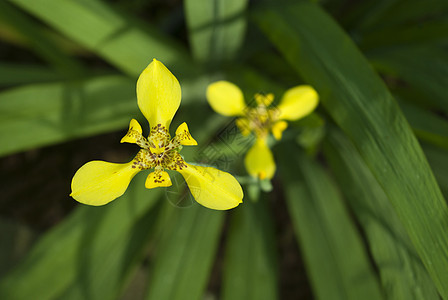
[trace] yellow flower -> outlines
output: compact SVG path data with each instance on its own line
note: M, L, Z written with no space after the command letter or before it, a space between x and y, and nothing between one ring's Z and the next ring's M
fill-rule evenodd
M207 91L207 99L211 107L217 112L225 116L238 116L236 123L242 134L246 136L253 132L256 138L255 143L247 153L245 159L245 165L248 172L251 176L262 179L271 179L274 175L276 168L275 162L272 153L267 144L267 139L270 131L276 140L280 140L284 131L288 125L286 121L292 121L297 120L311 113L316 107L319 101L317 92L311 86L305 85L296 86L286 91L277 107L271 107L275 95L271 94L264 95L260 94L255 95L256 106L252 107L246 106L242 92L235 84L225 81L218 81L209 85Z
M138 106L150 125L150 133L147 139L142 134L142 128L135 118L131 120L127 134L122 138L121 142L136 143L141 149L130 163L111 163L103 161L91 161L82 166L74 175L71 186L72 190L71 196L76 200L85 204L98 206L106 204L124 194L132 178L141 170L154 169L147 177L145 187L150 189L155 187L170 186L171 182L169 174L164 169L180 172L186 181L192 194L198 203L211 209L224 210L234 208L242 202L243 194L242 188L236 179L230 174L211 167L196 166L186 163L179 153L183 145L197 145L196 140L190 134L186 123L182 123L176 130L175 137L171 138L169 131L170 124L181 102L181 90L178 80L162 63L154 59L142 73L137 82L137 92Z

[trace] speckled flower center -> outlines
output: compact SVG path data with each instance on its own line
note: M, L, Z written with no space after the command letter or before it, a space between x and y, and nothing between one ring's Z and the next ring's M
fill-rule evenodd
M251 131L255 134L257 138L265 138L269 133L274 123L278 121L279 111L274 107L269 106L273 100L273 94L263 95L257 94L255 97L257 103L257 107L248 108L245 110L244 117L237 120L237 124L240 129L244 135L248 135Z
M181 150L180 139L177 135L172 139L166 127L159 124L156 126L152 127L148 139L144 138L141 134L138 134L136 143L142 148L137 154L133 161L132 168L138 168L142 170L154 168L157 171L161 171L165 169L172 170L182 170L186 165L179 152Z

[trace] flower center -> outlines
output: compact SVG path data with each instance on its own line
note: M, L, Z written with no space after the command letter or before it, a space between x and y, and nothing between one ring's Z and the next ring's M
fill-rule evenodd
M185 162L178 152L180 151L180 142L177 136L172 139L166 127L162 126L161 124L157 124L157 126L152 127L148 139L144 138L140 133L138 137L136 143L142 148L135 157L132 168L149 169L153 168L157 171L163 171L164 169L175 170L181 169L186 166Z
M268 134L274 124L278 119L279 115L279 111L274 107L271 108L270 105L273 100L273 95L271 94L266 95L256 94L255 99L257 103L257 107L249 108L245 111L245 117L241 118L237 120L237 124L244 136L248 134L253 131L257 138L265 138Z

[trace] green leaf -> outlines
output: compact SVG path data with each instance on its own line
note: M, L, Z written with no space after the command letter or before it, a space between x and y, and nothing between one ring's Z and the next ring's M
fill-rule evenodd
M412 46L418 44L427 44L448 41L448 36L447 32L448 28L448 19L446 20L437 20L420 23L420 22L412 26L407 25L399 28L393 28L387 27L383 29L377 30L362 37L360 42L360 46L364 51L368 49L373 52L377 49L382 47L401 46L405 45L408 46ZM402 50L406 51L406 47Z
M248 2L247 0L219 0L215 1L203 0L187 0L184 5L192 50L194 57L200 61L205 62L213 62L217 63L233 59L240 48L243 41L246 27L245 12Z
M105 206L101 207L81 206L64 221L46 234L37 244L26 258L10 273L0 281L0 299L32 299L37 297L41 299L115 299L120 292L127 277L140 257L148 240L156 202L160 197L161 193L154 190L148 191L144 186L145 176L136 176L124 196ZM72 198L65 201L74 201Z
M124 17L113 10L106 3L95 0L82 0L78 1L64 0L37 0L33 1L21 0L9 0L40 19L75 41L92 51L124 72L136 77L155 57L161 61L173 71L182 70L191 70L191 63L186 55L185 49L179 44L162 35L158 30L149 28L141 28L131 20Z
M81 63L64 52L42 29L43 26L14 6L6 2L2 1L0 4L0 18L9 25L13 26L14 30L21 34L30 47L39 55L68 77L69 76L78 76L84 73L84 69ZM2 69L2 73L7 70Z
M268 205L267 196L256 202L248 201L236 209L232 211L227 239L224 266L222 293L222 300L247 299L278 299L277 265L277 261L275 245L274 226Z
M410 127L390 93L349 38L327 14L316 4L302 2L289 5L264 7L256 15L258 24L282 53L307 82L315 87L321 96L321 102L325 109L353 142L387 195L411 239L418 253L444 299L448 299L448 239L446 232L448 224L448 208L424 155Z
M381 27L404 26L414 23L421 23L429 19L436 19L445 17L448 10L448 2L437 0L428 0L423 2L419 0L396 0L392 1L386 0L382 2L393 4L389 5L389 9L383 11L376 20L372 24L372 31L375 31L374 27L383 26Z
M349 31L354 31L357 36L361 35L363 39L371 34L376 35L381 31L385 39L389 39L389 37L394 36L400 41L401 37L395 34L394 29L403 28L408 28L415 24L421 25L428 20L443 18L448 10L448 5L446 1L434 0L421 1L419 0L377 0L373 1L365 1L354 3L352 11L349 12L349 23L353 23L349 27ZM347 23L346 17L342 20Z
M400 101L399 103L402 110L412 127L416 135L419 139L438 146L448 150L448 121L445 119L429 111L425 110L410 103Z
M448 84L448 55L446 50L442 47L434 45L428 46L411 46L405 45L403 46L386 48L380 51L375 51L367 54L371 62L375 68L386 75L394 77L398 77L406 82L411 88L416 90L425 97L419 100L427 107L428 104L448 114L448 101L446 95L446 87Z
M382 188L374 177L354 146L343 134L333 129L330 133L328 141L325 145L325 155L328 159L336 179L341 187L345 197L348 201L367 239L372 256L380 276L382 287L387 299L401 300L419 299L423 300L430 299L439 299L437 290L429 275L418 256L410 239Z
M4 277L10 269L23 259L37 238L37 233L26 226L15 221L9 220L4 218L0 218L0 235L1 239L0 248L0 278Z
M367 0L365 1L360 1L351 6L348 10L348 13L341 21L346 24L346 27L350 28L350 31L355 31L355 37L361 32L368 31L372 25L377 23L380 18L399 0Z
M286 200L300 246L303 252L305 264L316 299L335 299L383 299L375 273L370 265L368 257L360 236L342 200L334 183L320 166L302 153L298 147L286 147L279 149L279 171L285 184Z
M448 198L448 153L446 150L427 144L423 143L423 148L430 164L441 188L444 194L445 198Z
M147 299L157 299L184 300L187 294L189 299L202 299L211 269L217 248L224 218L224 213L207 209L197 204L194 200L190 199L186 208L180 209L172 204L167 205L169 218L166 219L163 235L157 246L153 270L150 277Z
M13 89L0 93L0 145L0 155L4 155L19 151L64 141L78 137L91 135L109 131L119 128L125 128L132 117L139 115L135 97L135 84L133 80L119 76L104 76L85 81L76 82L33 85Z
M47 67L36 65L31 65L29 64L25 65L21 64L4 62L0 62L0 87L8 87L14 85L21 85L33 83L51 82L60 81L62 76L57 72Z

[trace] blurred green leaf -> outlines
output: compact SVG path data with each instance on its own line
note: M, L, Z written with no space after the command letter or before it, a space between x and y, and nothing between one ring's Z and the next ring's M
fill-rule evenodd
M138 115L138 110L135 98L135 84L133 80L119 76L104 76L85 81L62 83L32 85L13 89L0 93L0 156L15 152L79 137L105 132L119 128L124 128L132 117Z
M43 26L14 6L4 1L0 1L0 19L10 25L14 27L15 31L19 32L34 51L51 64L65 76L76 76L84 73L85 71L81 62L73 58L60 49L48 35L42 30ZM2 69L2 73L6 71Z
M348 25L350 32L354 31L356 36L361 35L361 36L373 34L375 35L379 32L383 32L384 38L389 39L390 36L395 36L399 41L402 37L395 35L394 29L403 28L412 28L415 23L422 23L430 20L443 18L448 11L448 4L446 1L434 0L428 0L424 1L416 0L374 0L372 1L361 1L352 6L352 9L346 17L342 20ZM389 31L382 31L388 27Z
M60 73L47 67L40 66L31 64L23 64L4 62L0 62L0 87L7 87L15 85L21 85L33 83L49 82L53 81L60 81L61 77Z
M400 107L411 125L416 135L419 139L438 146L448 150L448 121L445 119L429 111L407 102L399 101Z
M258 70L244 65L233 64L229 64L225 69L225 73L221 74L221 77L216 76L215 80L221 80L223 79L228 80L234 83L241 88L245 97L246 104L251 104L254 100L254 94L262 92L269 93L273 93L278 101L281 97L288 87L285 87L283 83L276 82L269 78ZM223 74L225 77L223 78Z
M448 198L448 153L446 150L436 147L433 145L423 143L423 148L430 164L432 168L440 186L443 192L444 192L445 198Z
M278 299L277 262L275 243L274 226L268 205L267 196L257 202L247 201L242 205L236 209L232 211L227 239L223 278L222 295L222 300L255 299Z
M446 88L448 85L448 50L448 46L444 48L435 45L427 46L409 46L405 45L400 47L392 47L377 51L367 53L370 61L377 70L394 78L398 77L406 82L410 87L420 92L425 97L420 100L426 107L428 104L448 114L448 101L446 95Z
M136 176L125 195L108 205L100 207L81 206L64 221L46 234L36 245L28 256L10 273L0 281L0 299L19 299L115 299L120 292L129 273L133 270L148 242L155 206L161 195L160 191L145 189L144 184L145 176Z
M0 278L6 275L8 271L20 261L26 254L37 238L37 233L28 227L17 222L3 218L0 218L0 235L1 239L0 248Z
M330 131L329 141L325 146L325 152L340 187L344 187L342 190L366 236L376 267L380 275L382 287L387 299L401 299L406 300L417 299L426 300L439 298L436 288L430 277L418 256L410 239L382 188L378 183L352 143L341 133L334 129Z
M437 19L445 17L448 12L448 2L437 0L428 0L424 1L416 0L398 0L390 1L386 0L382 3L389 3L388 9L384 10L374 22L372 22L372 32L379 27L377 26L386 27L398 26L400 25L404 26L415 23L422 22L432 18Z
M411 46L421 44L448 41L448 19L444 20L435 20L430 22L418 23L412 26L407 25L399 28L385 28L381 30L377 30L363 37L360 42L360 47L365 51L375 51L375 49L383 47L404 46Z
M147 299L159 299L182 300L186 298L191 299L202 299L214 259L218 244L224 218L224 213L207 209L201 206L192 199L188 200L191 205L184 209L180 209L171 203L166 205L169 212L166 220L163 235L158 243L153 270L150 277Z
M163 35L160 31L150 28L141 28L132 20L121 15L105 3L97 0L81 0L77 1L65 0L37 0L33 1L21 0L8 0L39 18L67 36L95 53L124 72L136 77L150 62L154 57L170 67L171 72L181 70L192 71L191 64L183 46Z
M186 0L184 6L192 50L194 57L200 61L205 62L217 63L233 59L240 48L243 41L246 27L245 12L249 0L219 0L215 1L205 0Z
M302 119L299 120L292 124L300 127L300 133L295 139L299 145L306 149L307 154L314 156L318 151L320 147L321 142L325 135L325 120L320 116L316 113L311 113L311 114Z
M448 272L448 237L445 232L448 225L448 208L424 155L410 127L390 93L349 38L329 16L316 4L301 2L283 6L274 5L261 8L255 15L258 24L282 53L307 82L315 87L321 96L321 103L336 122L351 139L392 203L398 215L443 298L448 300Z
M319 299L354 299L382 299L382 294L375 274L370 264L367 253L363 246L361 237L356 229L334 183L320 166L304 155L298 147L285 147L278 152L280 171L285 184L286 200L300 246L303 252L305 264L309 275L315 296Z
M354 3L350 8L345 11L346 14L342 20L342 23L352 31L354 31L355 38L358 36L359 32L363 32L369 29L372 24L376 24L379 19L399 0L366 0Z

